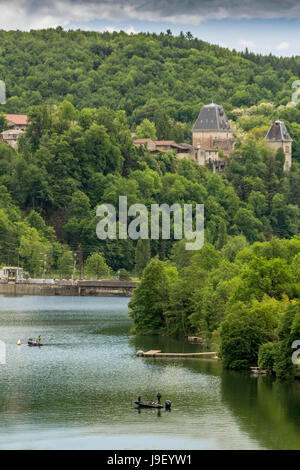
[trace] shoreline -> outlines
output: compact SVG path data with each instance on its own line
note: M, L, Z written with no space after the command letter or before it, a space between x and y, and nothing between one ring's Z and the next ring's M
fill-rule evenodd
M111 297L131 297L138 283L133 281L102 280L96 281L79 280L72 282L59 281L54 284L40 283L21 282L11 283L0 283L0 295L29 295L52 296L80 296Z

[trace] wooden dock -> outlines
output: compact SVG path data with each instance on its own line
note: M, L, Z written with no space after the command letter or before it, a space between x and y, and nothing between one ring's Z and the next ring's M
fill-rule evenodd
M214 358L217 358L217 353L215 352L210 352L188 353L162 353L161 350L152 350L145 352L139 351L139 356L143 357L162 358L168 357L175 358L203 358L211 356Z

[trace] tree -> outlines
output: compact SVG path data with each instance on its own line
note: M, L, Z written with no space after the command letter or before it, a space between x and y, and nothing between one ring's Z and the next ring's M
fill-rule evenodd
M102 254L100 253L92 253L87 259L85 265L85 272L90 276L96 276L96 279L107 276L109 273L109 267L108 267Z
M74 269L74 260L73 253L70 251L66 251L59 257L58 262L58 268L60 276L64 277L65 278L70 279L73 273Z
M159 334L166 326L164 314L168 297L168 281L163 262L155 258L148 265L145 269L141 280L134 292L134 294L129 304L129 316L133 319L135 327L137 333L146 334Z
M122 281L130 281L130 276L126 269L122 268L119 271L119 280Z
M221 220L219 224L219 230L218 237L216 243L216 247L219 251L220 250L223 248L227 241L227 231L226 224L224 220Z
M8 123L4 114L2 113L0 113L0 132L3 132L6 128L7 130L7 127Z
M292 298L296 289L291 269L286 260L279 258L274 258L269 260L263 257L255 257L244 267L241 275L241 279L235 290L231 299L231 303L239 300L246 301L253 299L261 300L265 294L276 299L280 300L284 294L285 294Z
M150 260L151 255L150 244L149 239L142 239L140 238L137 243L135 253L135 269L139 277L141 277L143 271L148 264Z
M147 119L144 119L138 127L137 125L135 136L136 140L138 138L149 138L153 140L157 140L157 136L156 131L155 124Z
M258 367L263 370L272 371L273 371L274 363L274 359L275 349L278 343L269 342L263 344L259 347L258 358Z
M220 350L220 354L225 367L232 369L248 369L252 366L256 366L257 364L259 347L263 344L274 339L275 331L280 313L282 308L280 303L272 299L265 298L262 302L253 301L249 307L241 302L236 303L232 308L231 311L221 325L220 332L221 343Z
M33 275L41 275L46 267L48 270L51 251L51 246L49 242L41 237L36 229L32 227L26 227L24 223L21 233L19 250L19 254L22 260L25 269L29 271Z
M274 362L273 369L279 379L286 380L291 380L298 369L299 374L299 362L298 367L292 363L292 355L293 351L292 347L294 340L298 341L300 338L300 304L299 300L296 302L292 302L288 307L285 313L281 317L278 329L279 342L276 345L274 351Z

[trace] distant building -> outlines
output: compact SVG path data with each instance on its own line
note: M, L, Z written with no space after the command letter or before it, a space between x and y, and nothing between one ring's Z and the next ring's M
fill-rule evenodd
M200 166L206 166L210 168L215 172L222 172L225 168L225 160L219 157L219 153L217 149L211 148L204 148L199 145L196 147L187 143L177 143L173 140L166 140L154 141L149 138L133 140L134 145L138 147L143 146L152 153L162 153L176 150L176 159L181 159L185 158L196 162Z
M192 145L185 143L177 143L172 140L154 141L150 139L135 139L133 143L137 146L144 145L150 152L166 152L172 150L176 151L176 158L180 159L185 158L195 161L198 165L210 167L215 172L223 172L225 168L227 159L220 157L219 150L221 150L227 158L234 151L235 141L232 130L222 106L212 103L202 107L198 117L192 130Z
M10 129L11 130L6 130L1 133L0 134L0 141L9 145L16 150L17 150L18 146L18 142L17 142L19 135L23 133L23 131L22 130L18 130Z
M8 123L8 127L9 129L25 131L29 124L28 125L27 115L23 114L6 114L5 116Z
M8 129L0 133L0 141L9 145L17 151L18 145L17 141L20 134L24 133L28 125L27 115L9 114L5 115L8 125Z
M270 127L268 132L266 136L267 144L270 149L275 152L279 149L282 148L285 156L284 171L287 172L290 170L292 163L292 140L289 134L283 121L275 120Z
M23 268L17 267L3 267L0 271L0 278L2 281L11 282L19 282L23 280Z
M227 157L234 151L235 141L231 127L224 111L223 107L214 103L212 103L207 105L203 106L196 121L192 130L193 146L198 147L199 146L210 149L221 149Z
M137 139L134 139L133 141L134 145L138 147L143 146L148 150L150 151L154 151L156 150L156 146L154 141L152 139L148 138L141 138Z
M154 141L150 139L138 139L134 140L134 145L139 146L144 145L151 152L166 152L172 150L176 151L176 158L180 159L186 158L196 162L200 166L206 166L212 169L213 172L219 173L223 172L227 163L227 159L234 150L236 141L233 136L233 132L225 113L223 107L215 103L211 103L202 107L197 119L192 130L192 145L185 143L177 143L172 140ZM283 122L279 120L273 122L266 136L267 144L271 150L276 151L282 147L285 156L284 171L289 171L292 163L292 140ZM219 149L223 152L225 158L219 155Z

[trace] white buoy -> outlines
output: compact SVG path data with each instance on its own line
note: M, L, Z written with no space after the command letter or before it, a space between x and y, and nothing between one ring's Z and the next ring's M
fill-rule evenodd
M18 346L22 345L21 344L21 340L19 339L17 343Z

